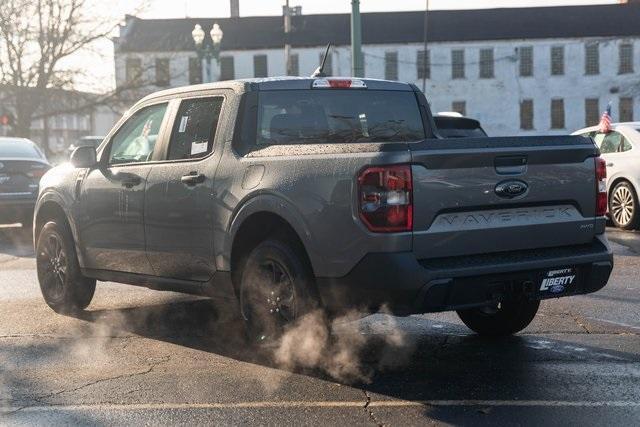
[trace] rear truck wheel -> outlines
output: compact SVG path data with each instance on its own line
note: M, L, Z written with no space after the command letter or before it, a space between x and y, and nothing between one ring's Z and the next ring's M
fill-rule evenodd
M472 330L480 335L487 336L502 336L515 334L528 326L536 315L539 307L540 301L521 298L521 299L506 300L493 306L469 309L457 311L458 315L465 325Z
M247 337L251 344L264 345L273 344L301 317L319 307L315 284L310 267L302 254L304 249L284 239L268 239L259 244L250 252L242 270L239 289L239 295L241 314L245 321Z
M627 230L631 230L637 228L640 222L640 218L638 202L638 197L632 185L628 182L622 181L614 187L609 197L609 211L612 222L616 227Z
M55 311L59 313L71 313L83 310L90 304L95 291L96 281L85 277L81 274L73 240L70 231L66 225L55 220L46 223L42 229L37 241L36 250L37 273L41 291L46 303Z

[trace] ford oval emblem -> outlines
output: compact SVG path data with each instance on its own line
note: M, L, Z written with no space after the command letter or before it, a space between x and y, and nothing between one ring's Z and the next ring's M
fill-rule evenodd
M495 188L495 193L502 198L506 198L510 199L518 197L524 195L528 190L528 186L525 182L517 180L509 180L497 184Z

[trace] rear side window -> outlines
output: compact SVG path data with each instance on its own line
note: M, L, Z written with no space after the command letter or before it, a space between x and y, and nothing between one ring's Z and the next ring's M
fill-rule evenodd
M212 97L210 98L189 99L182 101L174 123L169 146L168 160L192 159L204 157L212 152L216 130L224 97Z
M425 133L418 104L413 92L370 90L311 90L302 90L264 91L259 93L258 110L257 141L259 145L286 144L357 143L376 142L406 142L424 140Z
M4 141L0 141L0 158L35 158L39 159L43 157L36 147L30 143L19 140L6 140Z

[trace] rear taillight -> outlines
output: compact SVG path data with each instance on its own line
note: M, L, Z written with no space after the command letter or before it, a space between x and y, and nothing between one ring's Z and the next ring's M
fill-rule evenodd
M47 171L47 169L43 169L45 168L41 169L34 169L28 172L27 171L27 176L33 179L35 179L39 180Z
M596 216L602 216L606 215L607 211L607 205L608 203L607 194L606 177L607 179L606 161L600 157L595 158L596 192L597 190L596 203Z
M377 232L400 232L411 231L413 226L412 178L410 165L395 165L391 166L380 166L370 167L362 170L358 177L359 214L361 219L370 231Z

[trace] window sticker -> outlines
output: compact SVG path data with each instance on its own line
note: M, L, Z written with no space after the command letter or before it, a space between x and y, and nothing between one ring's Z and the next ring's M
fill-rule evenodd
M194 155L206 152L208 148L208 142L206 141L201 142L193 141L191 147L191 155Z
M182 116L181 119L179 128L178 132L180 133L184 133L185 132L189 116Z

